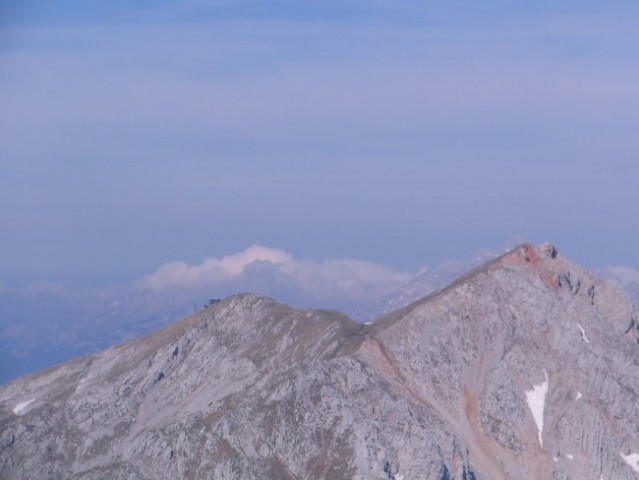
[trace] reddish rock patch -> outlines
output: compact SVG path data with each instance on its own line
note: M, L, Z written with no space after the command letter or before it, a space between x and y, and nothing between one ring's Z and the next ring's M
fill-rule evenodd
M542 246L538 247L528 244L526 244L502 257L502 262L506 264L520 265L535 273L550 287L557 288L558 286L557 280L553 270L547 263L549 261L543 252L539 252Z

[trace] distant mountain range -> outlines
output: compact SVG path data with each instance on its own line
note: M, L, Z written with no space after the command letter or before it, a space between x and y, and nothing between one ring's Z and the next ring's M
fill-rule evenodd
M485 250L469 260L457 261L449 260L434 268L425 267L410 278L408 282L372 301L354 306L347 312L350 316L360 321L366 322L403 307L419 299L428 294L446 286L458 277L484 263L504 253L504 251Z
M22 289L0 288L0 384L10 380L77 356L95 352L150 332L198 310L213 297L220 297L250 289L259 295L274 296L279 300L302 307L317 307L337 309L359 322L369 322L378 317L407 305L445 286L464 273L502 254L507 250L485 250L470 260L458 261L447 261L436 267L425 267L414 274L394 275L394 282L386 282L388 288L371 288L360 278L376 274L389 275L381 266L363 275L354 270L349 277L340 278L338 284L348 283L353 291L359 293L332 294L339 286L322 286L331 279L320 278L307 288L313 292L323 290L321 295L314 297L297 288L273 287L274 281L264 274L272 264L263 259L278 261L288 256L282 251L253 246L242 253L227 257L217 263L247 264L247 276L254 276L256 271L259 281L250 280L216 288L199 288L158 291L141 288L106 289L97 291L71 291L58 286L43 285ZM615 266L596 270L598 276L618 280L639 303L639 273L629 267ZM338 270L348 270L341 265Z
M604 479L631 480L639 476L639 314L626 291L616 282L600 278L563 258L554 246L525 244L460 276L450 284L368 324L359 324L337 311L300 309L250 294L232 296L143 337L0 386L0 479L7 480L58 478L81 480L114 479L370 479L399 480Z

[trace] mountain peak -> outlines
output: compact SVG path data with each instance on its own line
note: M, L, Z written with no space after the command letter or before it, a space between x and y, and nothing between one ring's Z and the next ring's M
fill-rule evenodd
M543 282L552 287L560 287L560 282L559 278L566 265L566 261L559 257L558 250L553 244L548 243L544 243L539 245L523 244L499 258L498 262L505 265L514 265L523 266L532 272L537 274L541 278Z

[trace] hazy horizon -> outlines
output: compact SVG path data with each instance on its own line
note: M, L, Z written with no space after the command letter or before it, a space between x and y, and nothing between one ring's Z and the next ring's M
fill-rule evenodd
M403 272L453 259L466 259L484 248L497 248L517 234L533 242L552 241L573 260L591 267L619 264L639 269L639 253L632 242L639 233L639 219L632 213L637 201L638 67L635 50L639 6L632 2L543 2L525 6L506 2L401 2L198 2L113 2L99 6L73 0L58 2L7 2L0 8L0 222L0 284L12 289L53 282L71 289L127 287L169 261L192 265L244 251L252 245L265 245L318 264L328 259L356 259Z

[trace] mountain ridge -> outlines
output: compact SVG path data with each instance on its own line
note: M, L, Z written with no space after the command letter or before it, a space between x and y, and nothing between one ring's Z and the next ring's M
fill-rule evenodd
M213 296L222 298L238 291L249 291L293 305L308 308L331 308L345 313L357 321L368 322L416 301L431 293L448 285L471 270L517 245L511 241L509 249L483 250L471 259L460 261L449 260L435 267L424 267L413 274L406 274L409 278L408 282L394 287L387 280L394 275L393 270L378 265L352 260L333 260L320 264L301 260L293 263L298 273L309 266L314 282L305 282L303 288L296 287L294 282L288 282L288 287L279 288L282 278L276 275L279 267L273 264L267 271L276 276L272 281L253 283L249 281L252 275L267 274L260 269L248 268L246 274L247 285L213 285L201 290L177 289L162 293L136 288L128 289L122 287L96 291L69 290L59 285L42 285L13 289L0 287L0 385L18 377L84 354L94 353L153 331L196 311ZM599 277L616 279L630 292L636 303L639 296L636 279L639 275L630 267L609 267L594 270ZM343 280L346 290L337 290L336 275ZM385 283L388 289L380 288Z
M565 260L551 244L523 245L473 270L446 287L368 325L359 324L339 312L301 309L250 294L236 295L137 340L19 379L0 388L0 479L53 478L93 479L220 478L334 478L381 479L418 478L477 480L523 478L550 479L604 478L633 479L639 471L634 455L639 452L637 414L639 356L635 307L618 285L594 277L588 271Z

